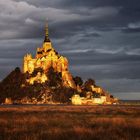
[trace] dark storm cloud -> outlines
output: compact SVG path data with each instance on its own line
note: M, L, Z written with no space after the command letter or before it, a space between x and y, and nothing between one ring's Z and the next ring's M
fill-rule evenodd
M0 18L2 22L1 23L1 30L3 31L3 35L0 38L22 38L27 38L40 37L40 32L43 30L41 30L44 25L44 20L48 19L52 26L52 29L56 29L58 33L60 29L60 36L62 33L62 36L68 35L72 35L80 30L84 26L88 27L94 25L95 26L99 25L99 27L103 25L99 24L99 23L104 22L104 20L108 20L112 17L116 15L119 11L118 7L101 7L93 8L89 10L88 7L83 8L79 6L79 10L74 10L70 8L64 9L63 8L63 7L59 8L49 7L48 6L41 8L40 7L35 5L35 1L23 1L17 2L9 0L9 5L6 4L4 0L2 0L1 5L1 14ZM61 30L64 28L68 30L65 31ZM95 22L93 25L93 20ZM55 34L52 35L55 37ZM50 2L45 2L48 3Z
M80 52L74 53L64 54L69 57L70 63L73 68L71 69L80 69L76 71L79 71L83 73L89 71L90 74L95 76L96 79L109 79L107 78L114 79L126 78L131 79L140 79L139 71L140 69L140 55L131 55L123 53L121 54L117 54L119 53L113 54L105 53L105 54L94 51L89 50L89 52ZM86 66L87 66L87 71L83 68ZM85 75L84 73L83 75Z
M45 7L47 6L59 8L72 7L76 8L79 7L92 7L90 8L94 7L109 6L117 6L132 7L132 8L139 7L139 2L140 4L139 0L135 0L135 2L134 2L130 0L116 0L118 1L114 0L103 0L105 1L99 0L85 0L87 1L83 0L77 0L79 1L71 0L53 0L49 1L43 0L37 1L39 0L24 0L27 2L34 5L39 6L45 6ZM21 0L14 0L17 1L23 1Z
M129 63L133 63L140 62L140 55L131 55L123 53L121 54L117 54L119 53L114 54L104 53L106 54L100 53L96 51L88 50L90 51L84 52L85 51L81 52L73 53L68 54L68 53L66 54L64 54L73 60L72 63L81 64L93 64L97 65L100 64L98 65L109 64L118 64ZM93 57L91 59L91 56L95 56ZM78 62L75 62L76 60ZM74 60L75 58L75 61Z
M132 29L133 28L129 28L121 30L125 33L140 33L140 28L136 28Z
M138 92L140 89L140 78L139 74L140 66L140 18L140 0L131 1L133 0L57 0L1 0L0 3L0 79L4 78L9 72L17 66L22 66L22 59L25 53L30 53L34 54L37 47L41 46L44 36L44 28L46 20L49 22L49 29L50 37L53 43L54 48L69 59L71 72L75 75L80 75L85 79L91 77L96 78L97 83L122 98L128 97L122 94L129 91L129 97L132 98L132 94L135 93L135 97L139 98Z

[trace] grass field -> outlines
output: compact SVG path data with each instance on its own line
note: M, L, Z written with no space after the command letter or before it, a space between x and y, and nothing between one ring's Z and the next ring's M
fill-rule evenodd
M25 105L23 106L0 106L0 140L140 140L140 106L117 105L115 106L54 106L45 106Z

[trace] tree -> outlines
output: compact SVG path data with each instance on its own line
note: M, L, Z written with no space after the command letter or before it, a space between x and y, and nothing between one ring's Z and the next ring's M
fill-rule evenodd
M89 79L85 82L84 87L86 91L91 91L91 87L92 85L95 86L95 81L93 79Z
M49 86L52 86L50 87L55 86L55 87L62 84L62 80L61 73L55 72L53 68L54 67L50 67L47 74L49 81Z
M21 72L19 67L16 67L15 70L16 73L20 73Z
M77 91L71 88L64 87L60 87L55 89L54 89L52 93L52 99L54 102L67 103L71 102L70 99L76 92Z
M73 77L73 79L76 85L77 85L81 86L83 83L83 81L81 77L77 76L75 77Z

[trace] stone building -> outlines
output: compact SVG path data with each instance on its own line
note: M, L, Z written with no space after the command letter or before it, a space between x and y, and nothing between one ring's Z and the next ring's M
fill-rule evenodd
M102 96L98 98L94 98L80 97L80 95L76 94L72 96L71 101L73 105L89 105L102 104L107 104L106 100L106 96Z
M48 80L48 78L44 75L48 71L50 67L54 67L53 68L55 72L60 72L62 76L63 84L66 86L70 87L75 88L75 84L73 80L72 76L69 71L68 68L68 61L66 57L62 56L56 52L57 51L53 48L50 38L49 40L48 25L46 25L46 29L44 43L43 41L42 47L36 49L36 55L34 59L31 54L27 54L24 56L23 65L23 71L24 73L29 72L27 73L32 74L36 68L41 68L43 70L44 74L42 75L40 73L35 77L30 78L28 81L31 84L33 84L35 81L38 82L42 83Z

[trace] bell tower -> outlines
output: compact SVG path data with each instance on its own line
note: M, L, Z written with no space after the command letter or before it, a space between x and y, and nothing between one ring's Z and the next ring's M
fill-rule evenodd
M46 22L45 33L45 37L44 42L50 42L49 36L48 25Z
M52 46L51 42L49 38L48 24L46 24L45 31L45 37L44 41L43 46L45 52L51 49L53 49Z

